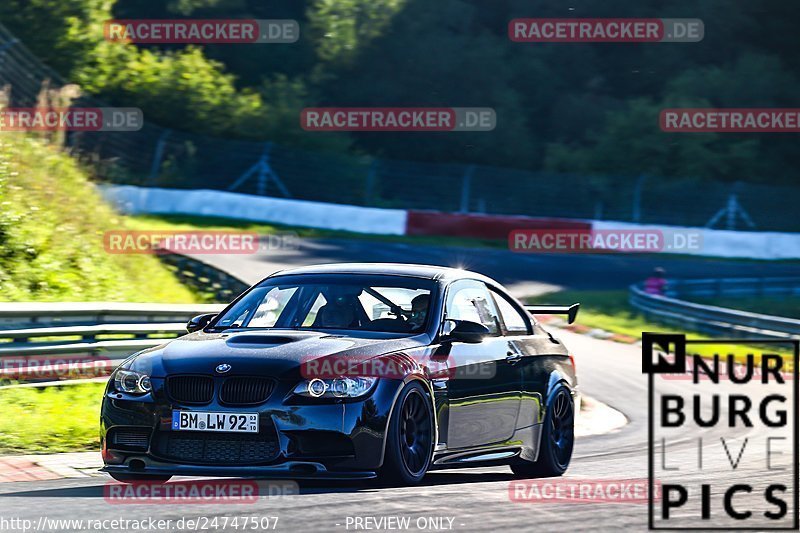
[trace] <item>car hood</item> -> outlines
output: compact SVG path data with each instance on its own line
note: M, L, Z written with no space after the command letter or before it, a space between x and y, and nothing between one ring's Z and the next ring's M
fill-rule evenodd
M126 366L133 370L146 373L155 378L161 378L176 374L216 374L217 365L227 364L232 368L224 375L269 375L280 379L297 378L300 374L300 365L312 360L333 355L344 358L362 359L418 348L429 344L430 340L425 334L409 337L388 337L384 334L366 333L361 336L339 335L315 331L272 330L266 331L212 333L196 332L139 353L126 362Z

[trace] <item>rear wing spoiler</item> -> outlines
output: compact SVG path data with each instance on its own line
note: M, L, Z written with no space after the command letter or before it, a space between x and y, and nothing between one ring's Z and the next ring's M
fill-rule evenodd
M567 315L567 320L570 325L575 321L580 307L580 303L576 303L568 306L550 305L527 305L523 307L532 315Z

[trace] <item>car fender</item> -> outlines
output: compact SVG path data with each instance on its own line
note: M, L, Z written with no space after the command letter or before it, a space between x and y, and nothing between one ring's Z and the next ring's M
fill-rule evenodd
M434 434L434 448L438 441L439 431L439 427L435 408L433 391L429 381L425 379L422 375L414 373L408 375L398 383L392 402L387 419L387 425L383 435L383 440L380 458L380 466L382 466L385 459L386 447L388 442L389 426L397 404L397 401L403 389L410 383L415 381L420 383L428 395L431 406L433 416Z

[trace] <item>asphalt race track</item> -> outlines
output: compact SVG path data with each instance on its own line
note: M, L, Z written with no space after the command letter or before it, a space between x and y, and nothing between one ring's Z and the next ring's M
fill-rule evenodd
M658 266L665 267L668 277L685 278L702 278L764 276L789 276L797 274L797 262L738 261L684 256L680 257L628 254L523 254L500 249L481 248L441 247L388 242L376 240L308 239L303 238L295 250L268 250L266 242L262 242L261 252L251 255L203 255L196 258L232 273L250 283L255 283L275 271L290 267L333 262L393 262L427 264L465 268L490 276L502 283L518 296L528 296L560 288L605 290L622 289L645 278Z
M0 484L2 515L26 518L36 521L43 515L50 519L150 517L177 520L187 518L246 515L280 517L278 530L347 531L347 518L373 516L444 517L454 518L451 529L458 531L494 530L529 531L541 523L553 530L609 530L619 528L646 529L647 505L639 503L566 503L514 502L509 499L510 469L499 467L487 469L438 471L430 473L422 487L381 489L358 483L301 484L301 494L263 499L253 504L191 505L123 505L108 503L104 498L105 478ZM641 354L638 347L607 342L562 331L561 338L572 348L580 374L583 389L599 399L623 411L631 422L616 433L578 439L567 479L647 479L646 433L647 428L646 380L641 371ZM671 450L671 464L691 472L696 461L693 453L695 445L686 434L685 439ZM709 439L718 437L712 428L703 437ZM672 385L679 388L686 383L678 381ZM713 478L705 472L705 481Z
M43 515L50 519L156 518L178 520L182 518L225 516L279 516L277 531L353 531L353 517L411 516L412 532L417 517L452 517L452 531L500 530L529 532L535 529L611 531L626 528L643 531L647 528L647 504L638 503L549 503L512 501L509 494L511 471L506 467L485 469L430 472L421 488L379 488L363 483L301 483L301 494L262 499L252 504L119 505L104 500L105 477L64 480L0 484L0 516L28 518L35 522ZM360 241L321 240L305 242L298 251L249 256L206 256L202 258L252 281L284 266L335 261L394 261L464 265L517 287L526 282L525 289L554 285L575 288L620 288L645 276L654 265L663 264L671 275L692 277L729 275L734 276L787 274L796 266L788 264L769 265L697 259L617 258L610 256L523 256L502 251L466 251ZM640 347L614 343L562 331L557 333L575 355L582 391L623 412L631 422L615 433L578 439L567 479L647 479L647 381L641 370ZM686 472L687 478L709 480L730 477L712 473L719 457L706 458L706 471L697 473L694 434L683 434L671 450L670 464ZM712 441L731 432L711 427L701 436ZM677 390L690 385L679 380L664 384ZM752 461L738 474L746 477Z

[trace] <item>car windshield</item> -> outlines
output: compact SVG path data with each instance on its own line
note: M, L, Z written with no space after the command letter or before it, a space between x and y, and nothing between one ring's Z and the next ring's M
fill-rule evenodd
M209 331L219 331L227 329L317 329L356 330L416 334L427 330L434 282L430 280L396 276L310 275L290 275L268 279L261 283L216 320Z

